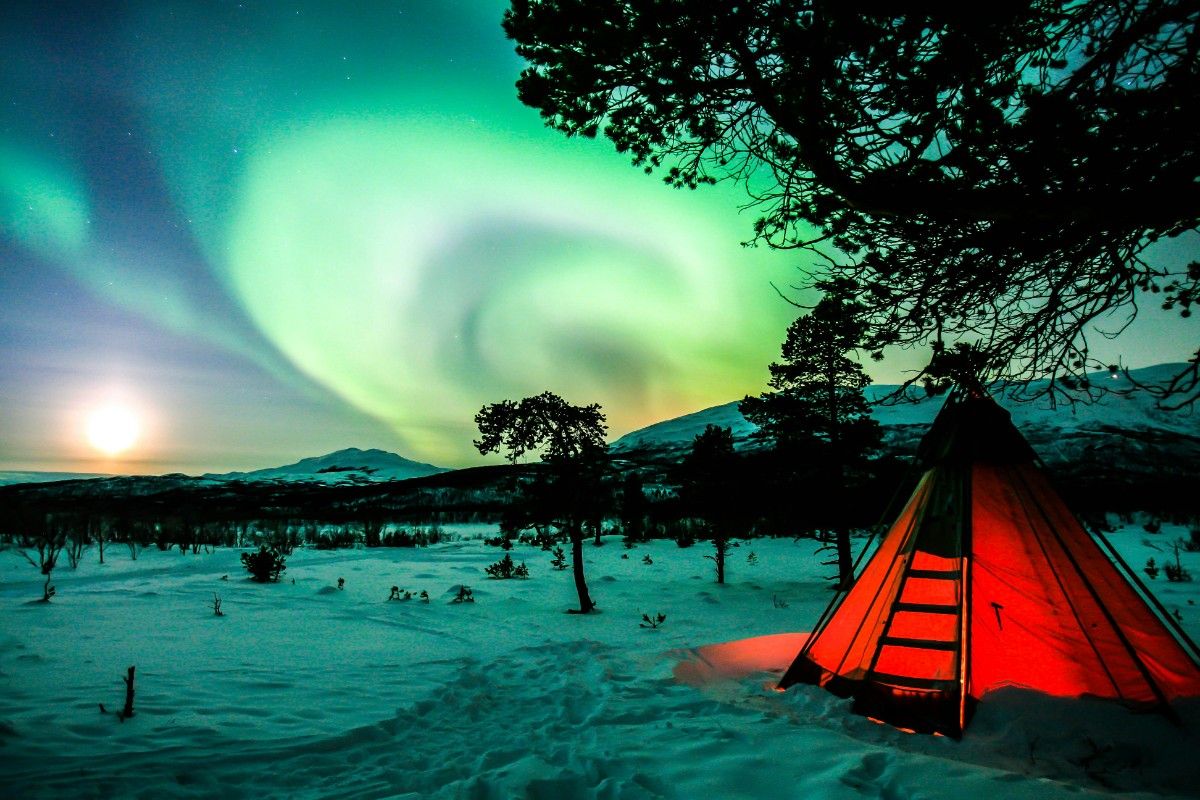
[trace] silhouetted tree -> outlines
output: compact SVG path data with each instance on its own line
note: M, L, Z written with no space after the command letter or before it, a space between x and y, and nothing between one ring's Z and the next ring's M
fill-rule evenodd
M521 101L539 110L547 125L570 135L604 135L647 172L659 171L670 186L692 188L725 180L742 183L760 212L752 238L777 248L809 248L827 265L809 273L817 285L835 276L850 278L863 293L871 351L941 338L986 340L991 373L1010 378L1081 373L1102 366L1089 356L1087 331L1117 310L1116 329L1147 292L1161 308L1188 316L1200 296L1200 261L1152 245L1167 237L1195 235L1200 217L1200 134L1191 115L1200 102L1199 5L1183 0L1122 0L1068 3L1049 0L970 7L957 4L882 5L808 0L608 0L514 0L502 23L528 65L517 84ZM1171 389L1187 404L1200 398L1200 351Z
M630 546L634 543L645 540L645 517L647 509L643 479L635 472L628 472L622 480L618 511L626 544Z
M603 492L608 465L605 418L598 405L574 406L549 391L517 402L505 401L483 407L475 419L481 437L473 443L481 454L505 451L505 457L513 463L528 453L539 453L542 464L520 487L530 518L539 516L544 523L557 525L571 542L574 579L579 600L578 613L587 613L595 608L586 586L582 550L585 521L595 519L597 498Z
M773 442L784 455L816 466L830 480L831 502L838 504L847 502L846 482L854 470L864 469L867 458L877 452L882 439L880 425L871 417L862 390L871 382L860 365L846 355L860 345L864 330L854 303L836 295L828 295L808 314L800 317L789 326L782 348L782 361L769 365L771 391L758 397L747 397L738 405L742 415L759 426L758 435ZM836 527L839 582L841 588L848 588L854 579L848 526L842 521Z
M715 562L717 584L725 583L725 564L731 536L741 532L746 514L738 488L739 459L734 451L731 428L710 425L693 440L692 448L679 467L680 495L686 513L702 518L715 552L709 557Z
M39 569L44 578L42 602L50 602L56 591L51 582L52 573L58 562L58 558L68 541L68 526L60 519L49 513L41 516L31 515L25 518L29 526L21 537L20 553L30 564Z

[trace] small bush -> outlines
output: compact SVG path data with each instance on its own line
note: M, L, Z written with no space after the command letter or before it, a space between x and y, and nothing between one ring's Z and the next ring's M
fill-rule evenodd
M659 628L666 621L666 615L662 613L658 613L652 618L647 614L642 614L642 623L639 623L639 627L653 629Z
M552 567L557 570L566 570L567 564L565 557L565 553L562 547L556 546L553 550L553 558L551 562Z
M690 531L683 530L678 533L674 539L678 547L683 548L688 548L694 545L697 541Z
M475 602L471 588L465 585L459 585L457 594L450 602L454 604L471 603Z
M651 565L654 563L653 560L649 554L645 554L642 559L642 563L646 565Z
M278 581L281 573L286 569L284 556L278 551L265 545L260 545L258 552L247 552L241 554L241 560L246 570L250 573L253 580L261 583Z
M1156 579L1160 571L1160 570L1156 563L1154 558L1151 557L1147 560L1144 571L1151 580Z
M485 568L486 573L492 578L497 579L525 579L529 577L528 569L523 561L519 566L515 564L510 554L506 553L503 559Z
M1169 582L1192 582L1192 576L1189 571L1182 566L1179 558L1180 544L1181 541L1174 544L1175 564L1167 563L1163 565L1163 569Z
M1167 563L1163 565L1163 570L1169 582L1191 582L1193 579L1190 571L1178 564Z

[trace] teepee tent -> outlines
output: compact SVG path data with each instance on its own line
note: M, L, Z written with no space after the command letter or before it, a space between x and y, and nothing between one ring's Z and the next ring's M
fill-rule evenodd
M1091 538L1035 466L1036 456L1004 410L982 392L954 391L921 444L919 456L927 469L910 499L849 591L835 598L779 685L782 689L801 681L818 684L841 696L854 696L856 712L913 730L961 735L976 701L996 689L1012 685L1060 696L1092 696L1116 699L1135 707L1167 711L1175 698L1200 695L1200 652L1104 540Z

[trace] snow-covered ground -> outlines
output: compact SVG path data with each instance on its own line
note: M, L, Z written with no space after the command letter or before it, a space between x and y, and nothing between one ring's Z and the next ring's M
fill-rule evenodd
M1200 791L1200 707L1182 707L1183 727L1106 702L1041 698L1014 691L987 697L963 741L907 734L848 713L848 703L811 686L775 693L765 672L707 678L694 649L705 644L808 629L830 596L811 542L755 540L732 550L728 586L714 585L708 547L656 542L628 551L611 537L602 548L585 547L590 585L602 611L585 617L563 613L575 601L570 573L551 570L549 553L519 546L512 555L530 565L531 580L488 581L482 569L501 555L476 539L415 550L296 551L278 585L249 583L233 549L199 556L146 550L133 562L124 548L110 547L103 566L91 550L76 571L56 570L58 595L50 605L28 602L40 596L40 576L14 552L0 553L0 797L186 797L687 798L995 797L1196 796ZM1133 565L1166 560L1167 543L1187 531L1167 525L1154 536L1133 525L1111 536ZM1200 583L1167 584L1162 576L1151 584L1195 638L1200 632ZM135 717L123 723L97 707L121 708L125 667L137 665ZM391 586L430 593L431 601L385 602ZM450 604L459 584L473 587L476 603ZM668 616L659 630L640 628L641 614ZM1200 580L1200 554L1184 553L1184 565ZM224 617L212 613L213 593L221 595Z

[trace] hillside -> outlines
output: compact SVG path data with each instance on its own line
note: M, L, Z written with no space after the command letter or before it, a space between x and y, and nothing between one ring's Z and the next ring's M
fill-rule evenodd
M1046 397L1035 401L1017 401L1014 389L998 397L1000 404L1012 413L1014 422L1045 462L1070 471L1101 475L1111 472L1149 473L1161 470L1200 472L1200 414L1185 410L1172 412L1158 408L1154 398L1143 392L1119 393L1133 387L1124 375L1114 379L1107 373L1092 373L1093 382L1112 390L1095 401L1052 406ZM619 438L611 445L613 453L629 458L675 459L691 445L693 438L711 424L731 428L738 448L757 446L751 435L757 428L738 413L736 401L645 427ZM909 390L911 401L872 406L872 414L884 428L885 446L894 455L909 456L945 401L945 396L928 397L922 392ZM1152 385L1177 372L1179 365L1167 364L1131 371L1134 380ZM875 402L896 392L897 385L875 385L867 388L867 398ZM1028 391L1035 392L1044 382L1030 383Z

